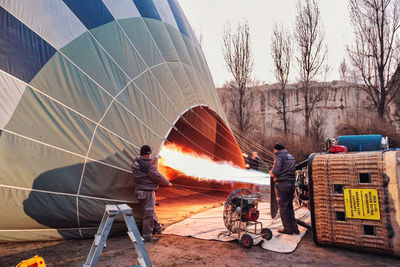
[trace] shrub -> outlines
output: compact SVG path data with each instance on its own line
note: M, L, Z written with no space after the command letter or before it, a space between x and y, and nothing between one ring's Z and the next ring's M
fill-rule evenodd
M346 121L342 123L336 132L337 136L344 135L353 135L376 134L380 134L389 138L389 143L390 147L400 147L400 135L397 133L396 128L391 121L387 120L383 120L376 115L372 113L363 113L362 119L358 116L354 116L348 117Z

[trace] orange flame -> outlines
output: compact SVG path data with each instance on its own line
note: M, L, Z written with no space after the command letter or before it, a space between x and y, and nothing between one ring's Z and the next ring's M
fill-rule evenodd
M171 181L180 176L192 177L197 180L204 181L209 181L225 183L228 182L251 183L252 184L269 185L269 174L253 170L246 170L234 165L232 162L224 161L216 162L209 157L204 155L200 155L193 151L181 146L174 144L165 144L160 152L159 171Z

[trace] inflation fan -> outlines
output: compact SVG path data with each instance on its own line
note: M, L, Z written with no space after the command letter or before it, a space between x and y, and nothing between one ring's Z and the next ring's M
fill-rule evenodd
M220 233L219 236L231 236L240 241L240 242L244 247L249 248L254 244L256 239L270 240L272 237L272 232L269 228L264 228L261 222L257 221L259 217L258 203L263 195L259 192L251 192L244 188L239 188L230 193L225 203L223 217L225 225L228 230Z

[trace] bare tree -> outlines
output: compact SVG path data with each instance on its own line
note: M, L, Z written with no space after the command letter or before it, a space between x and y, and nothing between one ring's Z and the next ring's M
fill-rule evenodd
M317 93L313 93L310 84L313 81L325 70L324 63L327 56L327 48L324 44L325 34L321 21L320 11L316 0L306 0L304 1L299 1L296 6L297 10L296 20L294 33L294 37L298 54L296 57L298 63L300 74L301 91L303 96L304 104L305 129L307 138L309 135L309 131L311 115L314 108L321 100L321 95Z
M387 106L398 92L399 88L395 86L398 82L389 82L397 67L400 54L399 48L398 32L400 25L400 0L350 0L350 9L355 37L354 43L347 48L351 61L357 71L357 78L362 81L364 86L359 87L368 94L380 118L384 118Z
M228 120L237 128L243 133L250 136L255 132L257 124L259 112L254 106L256 97L259 93L257 89L257 84L249 83L249 87L248 87L245 92L241 97L241 91L236 87L237 83L233 80L225 84L229 88L228 99L229 103L228 114ZM240 125L242 125L242 129L240 129Z
M254 92L249 88L249 84L252 82L251 77L253 69L253 62L251 50L250 35L249 25L246 21L244 24L238 24L235 32L233 32L228 22L224 28L223 42L223 46L222 50L228 71L232 74L233 80L230 84L231 92L232 116L237 127L240 131L248 134L254 123L254 109L253 105L254 101Z
M400 135L396 129L396 126L389 121L381 120L375 110L363 110L363 119L361 120L355 114L352 116L347 116L346 119L341 122L336 129L336 135L351 135L374 134L380 134L384 136L388 136L389 138L390 147L400 147Z
M342 81L346 81L347 80L348 72L348 68L345 58L343 58L341 62L339 67L339 71L340 77Z
M393 116L395 121L399 128L400 128L400 95L398 92L393 98L394 105L394 109ZM400 66L399 64L395 72L392 76L390 81L388 82L391 84L393 84L393 90L397 91L398 90L400 89Z
M325 129L327 118L327 114L326 110L319 110L317 109L313 114L312 118L311 123L310 135L315 144L322 146L325 138Z
M271 54L273 59L274 69L274 73L275 77L279 84L280 88L274 96L277 101L271 101L270 106L276 110L281 117L283 122L285 136L288 132L287 106L287 102L286 85L287 85L290 71L292 54L293 52L290 40L291 37L289 33L284 29L282 25L279 26L275 23L273 27L273 34L271 38Z

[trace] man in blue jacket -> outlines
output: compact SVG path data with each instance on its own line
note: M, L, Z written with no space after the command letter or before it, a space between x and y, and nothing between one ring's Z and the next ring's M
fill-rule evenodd
M155 194L159 186L173 186L161 173L159 173L156 167L158 158L152 159L151 156L151 148L147 145L145 145L140 148L140 156L134 160L132 168L135 181L135 188L137 197L142 206L144 211L143 218L143 237L145 242L157 241L158 239L153 237L153 234L160 234L162 230L155 212L155 203L156 199Z
M293 203L295 187L295 158L287 151L282 143L277 143L274 147L274 151L275 157L273 169L268 173L272 176L275 183L275 190L280 214L282 222L284 228L277 231L280 233L291 235L294 233L299 235L299 232L295 218L294 214Z

